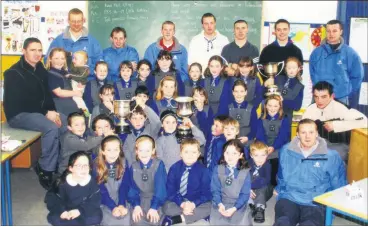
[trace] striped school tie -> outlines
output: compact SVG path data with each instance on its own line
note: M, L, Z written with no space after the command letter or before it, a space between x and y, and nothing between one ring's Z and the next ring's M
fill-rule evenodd
M216 82L215 84L216 79L214 78L212 81L211 85L212 87L216 87Z
M210 165L212 160L212 149L214 140L218 138L218 136L213 136L211 140L207 154L207 169Z
M234 179L234 171L235 167L226 166L228 167L226 168L228 168L230 172L228 176L229 178Z
M284 88L288 88L290 83L290 78L288 78L284 86Z
M259 172L258 172L261 167L255 166L255 170L253 174L253 177L257 177L259 174Z
M184 196L187 194L187 188L188 182L189 170L192 168L190 167L186 167L186 169L183 173L182 177L181 178L180 189L180 193L183 197Z

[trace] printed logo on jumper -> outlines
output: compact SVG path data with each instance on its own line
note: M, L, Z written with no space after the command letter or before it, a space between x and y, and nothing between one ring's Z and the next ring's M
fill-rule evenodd
M85 51L87 51L87 47L86 46L82 49Z
M317 161L314 165L314 167L319 168L320 166L319 162Z
M341 65L342 63L342 61L340 59L337 63L337 65Z
M177 57L175 54L173 57L174 60L178 58Z

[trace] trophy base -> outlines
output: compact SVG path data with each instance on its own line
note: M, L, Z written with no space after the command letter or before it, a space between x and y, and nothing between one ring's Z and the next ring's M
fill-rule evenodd
M120 134L130 134L131 132L129 125L123 126L118 125L116 126L115 127L115 133Z

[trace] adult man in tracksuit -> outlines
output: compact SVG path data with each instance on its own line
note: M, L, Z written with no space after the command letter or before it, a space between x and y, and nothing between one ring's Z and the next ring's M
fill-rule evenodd
M280 150L279 157L278 184L275 189L275 194L277 194L277 201L275 207L275 221L274 225L280 226L301 225L324 225L324 209L320 206L313 204L313 198L327 192L341 187L347 184L346 177L346 170L343 162L339 155L335 150L331 150L327 148L326 141L318 136L317 125L312 119L304 119L299 122L297 129L297 136Z
M42 45L39 39L31 37L25 40L23 46L23 55L20 60L4 72L4 110L8 123L10 127L42 132L41 141L42 152L35 169L39 177L40 184L47 190L51 185L53 173L56 169L59 152L59 136L66 131L66 116L57 112L53 101L51 92L48 86L48 73L41 62L42 54Z
M309 62L310 74L313 85L320 81L326 81L333 85L334 89L335 98L352 108L357 108L358 104L360 87L364 76L363 64L357 52L352 48L345 44L344 40L341 36L343 32L343 27L340 21L336 20L332 20L327 23L326 29L327 31L327 36L326 40L322 41L322 44L312 52Z
M161 29L162 36L155 42L148 46L146 50L144 55L144 59L147 59L151 64L154 70L158 54L161 50L165 50L169 51L172 55L176 70L180 70L180 76L183 82L188 80L188 54L186 48L182 45L179 42L174 36L175 34L175 24L171 21L165 21L162 25L162 31Z
M47 58L51 50L56 47L62 48L71 54L75 53L77 51L83 51L87 52L88 56L88 63L91 73L93 70L97 61L102 60L102 50L100 45L98 41L88 33L88 29L83 26L85 19L81 10L74 8L69 11L68 16L68 20L69 26L67 26L63 33L59 35L54 39L50 45L44 60L45 64L47 62ZM68 55L68 64L72 63L71 62L71 55ZM94 77L89 77L88 80L90 80Z

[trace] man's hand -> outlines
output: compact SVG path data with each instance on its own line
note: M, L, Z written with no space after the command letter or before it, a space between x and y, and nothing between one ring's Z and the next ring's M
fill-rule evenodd
M54 111L48 111L46 115L46 118L53 122L59 127L61 127L62 123L60 118L60 114Z
M268 154L272 154L270 153L274 152L274 147L268 147L267 152L268 150Z
M218 205L218 210L221 215L225 216L226 215L225 212L225 206L221 203L219 204Z
M236 211L237 210L236 207L231 207L233 208L230 208L226 210L225 209L224 216L227 217L231 217Z
M70 220L69 212L68 211L64 211L60 216L61 220L62 219Z
M151 208L151 209L148 210L147 214L147 218L150 222L155 223L157 223L159 221L160 217L157 211L157 210Z
M132 217L134 222L139 222L141 219L143 215L143 212L140 206L136 206L133 211Z
M80 216L80 211L77 209L73 209L75 210L70 210L69 213L71 219L74 219Z
M79 97L83 97L83 92L80 90L74 90L73 93L74 91L74 95L72 96Z
M112 211L112 215L115 217L120 217L121 215L119 208L120 207L115 207Z
M334 131L333 122L331 121L327 122L325 122L323 126L324 126L325 129L329 132Z
M121 216L125 216L128 212L128 209L123 206L124 205L119 205L117 208L119 209L120 213Z

